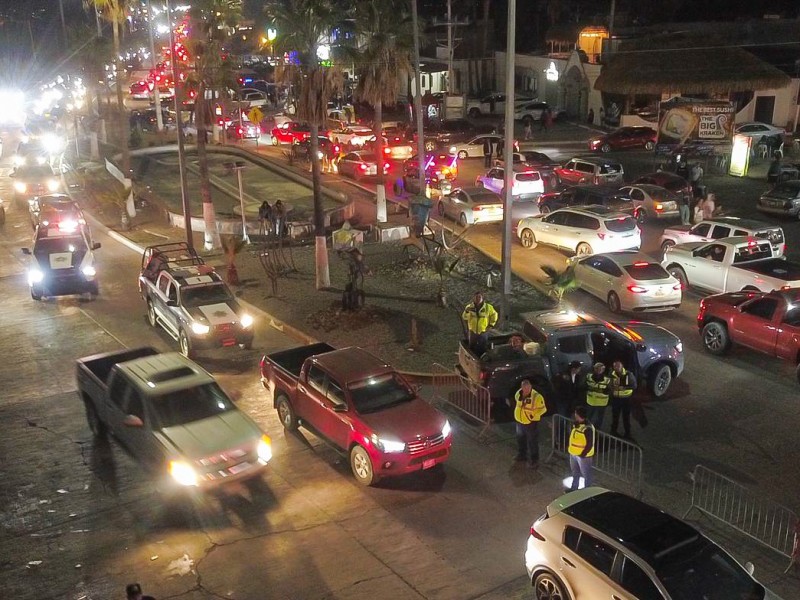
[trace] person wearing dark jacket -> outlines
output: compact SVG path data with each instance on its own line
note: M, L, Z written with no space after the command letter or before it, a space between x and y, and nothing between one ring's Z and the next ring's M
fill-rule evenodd
M566 418L571 416L575 407L582 404L585 396L584 379L580 377L581 365L580 361L573 361L569 365L566 371L562 373L556 378L555 383L557 413Z
M483 143L483 150L485 166L486 168L490 168L491 166L493 151L493 145L491 140L489 137L485 137Z
M156 600L151 596L147 595L143 595L141 585L138 583L133 583L126 586L126 594L127 600Z

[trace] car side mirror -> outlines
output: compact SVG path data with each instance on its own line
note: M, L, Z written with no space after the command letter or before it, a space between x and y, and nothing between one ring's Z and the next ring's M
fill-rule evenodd
M745 563L744 567L748 574L752 576L753 576L755 569L755 565L751 562L749 561Z
M128 414L123 420L123 424L128 427L143 427L143 422L141 418L135 415Z
M22 250L23 255L27 255L29 256L31 255L31 251L29 248L25 247L24 247L20 249Z
M102 247L101 243L97 242L94 242L92 245L92 250L96 250L101 248Z

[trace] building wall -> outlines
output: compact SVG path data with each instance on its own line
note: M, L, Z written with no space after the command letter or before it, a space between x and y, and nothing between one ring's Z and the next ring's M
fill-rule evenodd
M798 126L798 118L800 87L800 79L794 77L787 87L776 89L755 91L753 100L737 113L736 119L737 123L755 120L755 112L758 97L775 97L775 102L771 124L785 128L789 131L795 131Z

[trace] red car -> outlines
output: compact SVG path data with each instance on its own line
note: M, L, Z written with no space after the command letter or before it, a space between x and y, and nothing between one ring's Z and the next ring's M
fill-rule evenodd
M152 83L145 81L138 81L131 84L129 90L130 96L135 99L148 99L154 87Z
M260 130L259 126L247 121L238 122L234 121L229 124L227 128L226 133L230 138L238 140L247 139L258 139L260 136Z
M612 132L592 138L588 142L589 149L592 151L598 151L606 153L612 150L616 150L642 147L649 151L655 148L657 137L657 132L649 127L635 126L622 127Z
M260 367L262 385L270 392L281 423L287 430L294 431L300 424L325 440L348 457L353 474L358 482L364 485L375 485L382 477L397 476L433 468L449 459L452 441L451 427L446 417L417 395L416 391L399 372L366 350L355 347L335 349L323 342L266 355L262 358Z
M759 352L783 359L796 366L795 375L800 383L800 365L797 360L800 355L800 289L789 289L766 293L756 292L735 292L709 296L701 300L697 323L705 349L713 355L723 355L735 344L743 345Z
M275 127L271 130L272 145L276 146L280 144L296 144L307 140L310 136L310 126L292 121L280 125Z

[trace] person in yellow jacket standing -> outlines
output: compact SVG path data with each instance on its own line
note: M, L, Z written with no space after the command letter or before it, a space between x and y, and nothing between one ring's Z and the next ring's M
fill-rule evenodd
M581 477L585 488L592 485L592 475L593 457L595 453L596 430L593 424L587 420L587 411L585 406L577 406L574 412L574 422L570 433L568 450L571 474L572 474L571 490L579 489Z
M514 416L516 423L516 435L518 447L516 461L524 461L528 458L530 468L537 468L539 459L538 424L542 417L547 411L543 396L533 388L530 380L522 380L520 389L516 392Z
M620 415L622 416L624 435L625 439L630 439L631 435L631 426L630 422L631 408L631 397L637 386L636 378L633 374L625 369L620 359L615 359L612 364L611 383L611 394L612 422L611 431L612 435L619 437L618 430Z
M587 415L588 420L598 429L602 428L606 408L609 403L611 380L605 374L606 367L601 361L594 364L593 371L587 375L586 382L586 393Z
M468 331L468 343L471 350L479 357L486 352L488 345L488 338L487 329L494 327L498 319L498 314L492 305L485 301L481 292L476 292L471 303L467 304L462 314L462 318L466 323Z

